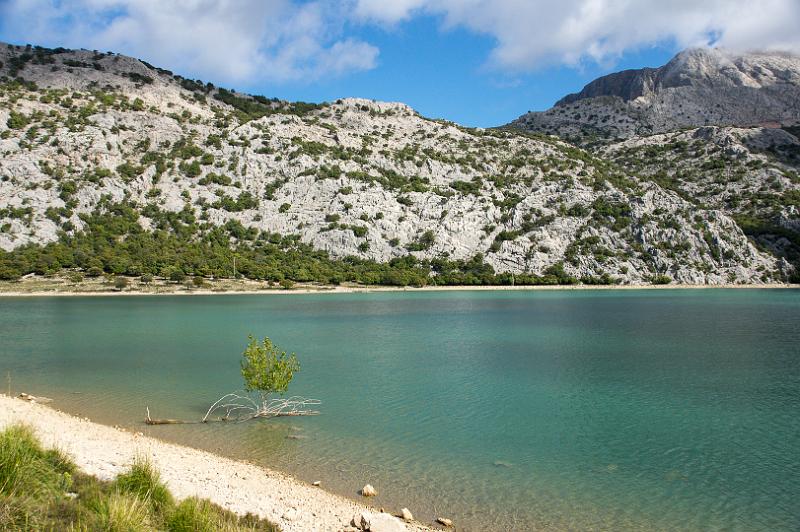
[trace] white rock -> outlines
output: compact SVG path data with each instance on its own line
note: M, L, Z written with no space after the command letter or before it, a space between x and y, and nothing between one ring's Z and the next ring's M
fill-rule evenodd
M363 530L370 530L372 515L369 511L364 510L354 515L351 521L351 524L358 529Z
M408 521L412 521L413 519L413 515L408 508L402 508L400 512L400 516L403 520Z
M376 496L378 492L377 491L371 484L367 484L362 488L361 492L362 496L367 497Z
M435 520L439 523L447 527L452 527L454 523L450 519L442 517L439 517Z
M290 508L285 511L282 516L282 519L289 521L293 521L297 520L300 516L300 512L295 508Z
M405 525L397 518L391 515L383 513L373 514L372 517L369 530L372 532L402 532L406 531Z

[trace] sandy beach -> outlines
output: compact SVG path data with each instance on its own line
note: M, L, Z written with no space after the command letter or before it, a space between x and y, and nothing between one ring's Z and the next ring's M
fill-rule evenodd
M161 280L146 285L131 277L128 286L122 290L115 289L112 283L99 278L87 279L79 283L71 283L61 277L28 276L19 281L0 281L0 297L59 296L113 296L180 295L188 296L231 295L343 294L356 293L470 291L542 291L565 290L663 290L686 289L798 289L800 284L731 284L711 285L689 284L591 285L490 285L432 286L420 287L300 284L290 289L284 289L264 281L223 279L206 281L203 287L190 287L185 284L171 283Z
M417 523L405 523L364 505L330 493L284 474L251 464L226 458L203 451L168 443L136 433L102 425L63 413L49 407L0 394L0 428L20 421L32 427L45 446L57 448L67 453L84 472L108 481L128 468L136 456L149 458L160 472L164 482L178 499L194 496L208 499L238 514L254 513L275 523L288 532L355 530L350 524L354 516L366 510L386 523L380 530L398 530L421 531L433 529ZM386 511L399 512L399 508Z

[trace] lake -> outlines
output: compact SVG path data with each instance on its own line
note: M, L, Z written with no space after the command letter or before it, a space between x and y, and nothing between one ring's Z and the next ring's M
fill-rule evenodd
M362 294L0 298L0 366L4 388L52 397L57 408L166 439L258 462L351 497L368 481L380 491L371 503L394 511L406 505L420 521L446 515L466 530L800 530L800 290L618 290L403 292ZM147 427L142 424L148 405L154 417L199 419L218 396L242 388L238 360L251 332L298 354L301 365L289 393L321 399L321 416L248 422Z

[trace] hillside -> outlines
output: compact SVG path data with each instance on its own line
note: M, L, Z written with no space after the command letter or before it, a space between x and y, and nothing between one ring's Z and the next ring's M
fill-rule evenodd
M467 129L451 123L426 119L405 105L347 98L322 105L283 102L226 91L117 54L0 45L0 249L0 278L14 278L32 272L44 274L68 268L90 273L230 276L235 252L238 272L250 277L280 280L397 284L618 282L757 283L786 279L794 268L750 241L732 217L717 208L700 208L678 187L665 187L641 169L602 158L555 138L501 130Z
M696 48L683 51L662 67L623 71L602 77L590 83L580 93L567 95L548 111L525 114L510 125L524 130L552 134L582 142L662 133L682 128L692 128L709 125L727 126L800 125L800 57L781 53L760 53L734 54L724 50Z
M800 263L800 140L785 129L720 127L711 126L644 137L635 137L599 148L597 154L646 179L650 179L702 208L720 209L730 215L746 233L762 248L794 264Z

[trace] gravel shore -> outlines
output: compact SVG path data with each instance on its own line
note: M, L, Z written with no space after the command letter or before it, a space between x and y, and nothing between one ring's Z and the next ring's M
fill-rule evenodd
M0 394L0 428L19 422L31 426L45 446L57 448L67 453L84 472L109 481L128 467L136 456L148 457L160 472L163 481L178 499L194 496L208 499L238 514L254 513L275 523L288 532L355 530L350 524L354 516L366 511L378 515L378 511L345 498L332 494L287 475L254 465L226 458L203 451L168 443L138 434L102 425L66 414L45 406ZM379 521L389 524L385 530L401 530L422 531L431 529L417 523L405 523L382 514Z

